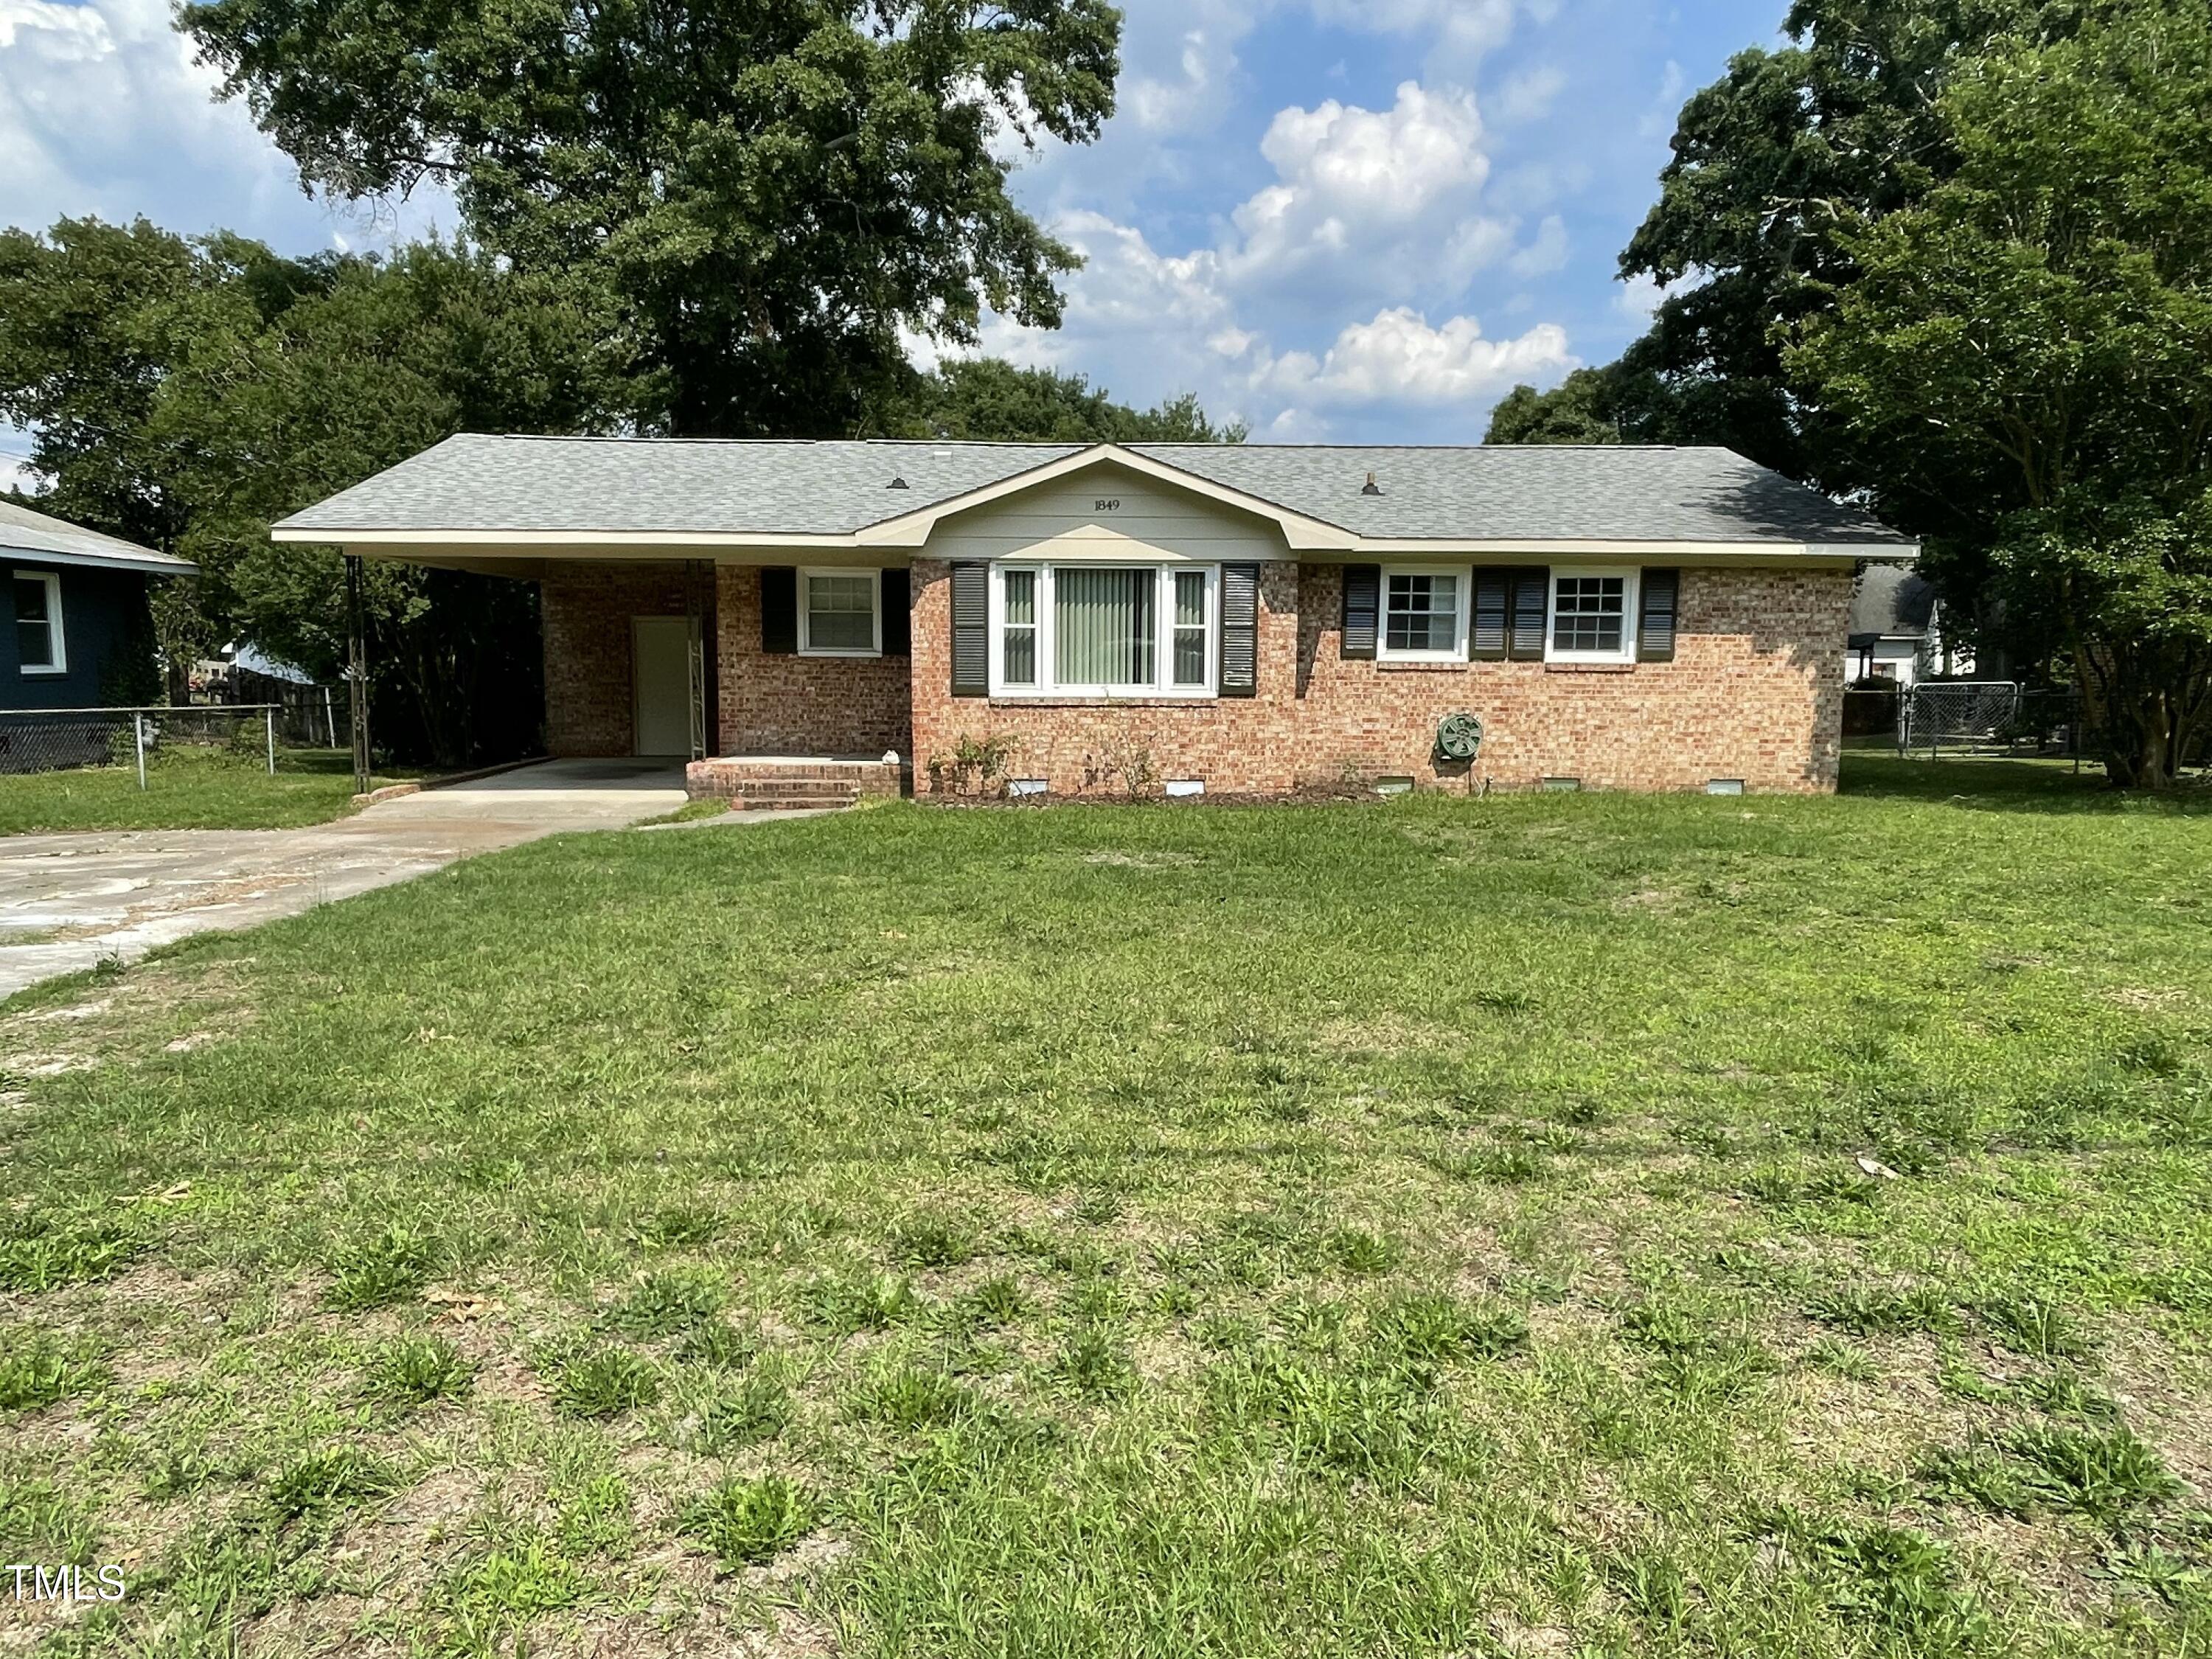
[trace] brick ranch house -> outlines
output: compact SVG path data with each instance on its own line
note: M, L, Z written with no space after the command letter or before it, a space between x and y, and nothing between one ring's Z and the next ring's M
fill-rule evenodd
M1720 448L1404 447L665 441L459 435L279 524L276 539L534 580L542 587L548 750L557 757L690 755L692 793L787 799L799 779L854 791L975 787L954 758L992 751L998 782L1019 793L1273 793L1343 785L1824 792L1838 774L1845 636L1855 574L1867 562L1909 562L1917 545L1851 509ZM1438 729L1454 714L1480 721L1474 757L1450 759Z

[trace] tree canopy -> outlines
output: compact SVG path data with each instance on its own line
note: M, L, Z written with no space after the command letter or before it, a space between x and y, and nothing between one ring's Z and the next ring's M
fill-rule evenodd
M1056 326L1062 311L1054 280L1077 260L1010 199L1004 151L1042 133L1071 143L1091 140L1113 109L1121 15L1104 0L201 0L181 8L179 22L308 180L349 198L389 195L432 179L453 190L472 243L527 271L599 288L624 320L661 422L678 434L737 436L850 435L903 377L902 329L955 345L975 342L982 305L1032 325Z
M606 431L633 417L625 352L612 322L555 283L507 272L483 251L426 243L384 259L345 256L286 260L260 244L225 234L186 240L140 221L128 228L65 219L47 235L0 232L0 415L30 427L40 508L196 559L202 576L159 593L156 620L169 654L187 659L242 638L324 678L337 672L347 632L337 556L270 544L270 523L459 431ZM381 562L370 566L366 587L383 733L404 752L451 765L527 746L537 720L534 600L525 584Z
M1059 442L1241 442L1246 433L1239 425L1215 425L1188 392L1143 412L1113 401L1105 388L1092 386L1084 376L1042 368L1019 368L994 359L952 360L916 382L885 422L884 436Z
M2166 784L2197 734L2212 725L2212 20L2200 4L2146 0L2053 42L2019 36L1964 66L1938 102L1958 166L1909 210L1844 222L1837 234L1851 272L1784 345L1784 367L1881 469L1885 495L1931 524L1964 515L2009 611L2044 633L2107 726L2114 775L2129 784Z

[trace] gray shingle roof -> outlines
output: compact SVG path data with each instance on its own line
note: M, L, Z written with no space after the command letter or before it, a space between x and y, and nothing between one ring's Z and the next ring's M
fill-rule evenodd
M886 441L767 442L512 437L460 434L283 522L294 531L653 532L681 534L847 534L1044 465L1086 446ZM1367 538L1390 539L1743 541L1904 543L1905 539L1859 513L1723 449L1647 447L1405 447L1132 445L1141 454ZM1362 493L1370 471L1382 493Z
M1848 627L1851 637L1914 636L1926 634L1934 614L1936 594L1929 582L1908 567L1869 565L1858 580L1849 616Z
M46 563L139 570L185 575L198 568L191 562L112 537L0 500L0 558L12 554Z

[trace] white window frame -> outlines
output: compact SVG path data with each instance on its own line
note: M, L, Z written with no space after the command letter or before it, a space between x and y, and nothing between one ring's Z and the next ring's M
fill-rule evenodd
M20 674L31 677L50 677L68 673L67 656L61 593L60 572L36 569L15 569L10 572L13 580L41 582L46 587L51 661L36 665L18 662ZM15 620L11 584L11 622Z
M1376 649L1378 661L1462 663L1468 660L1473 576L1473 566L1386 564L1381 568L1377 599ZM1456 612L1454 623L1454 644L1449 649L1420 648L1393 648L1389 645L1389 588L1391 579L1401 576L1449 576L1455 579Z
M1635 567L1595 567L1554 565L1549 573L1545 627L1545 661L1548 663L1607 665L1633 664L1640 626L1640 570ZM1622 636L1620 648L1608 652L1559 649L1556 645L1559 616L1559 585L1562 580L1581 578L1615 578L1623 580Z
M883 603L881 568L859 569L848 567L802 568L798 574L798 653L803 656L862 659L883 656ZM809 585L817 577L848 579L864 576L872 581L872 605L873 622L873 643L870 647L817 647L811 643L811 617Z
M1123 701L1216 698L1219 692L1220 566L1191 561L1014 559L993 562L989 569L988 599L989 692L993 697L1048 699L1074 697ZM1062 568L1141 570L1152 573L1156 582L1154 603L1154 682L1143 686L1060 684L1051 678L1056 653L1054 574ZM1036 684L1009 684L1004 680L1004 575L1010 571L1028 571L1036 574ZM1200 572L1205 577L1205 672L1201 684L1173 684L1175 572Z

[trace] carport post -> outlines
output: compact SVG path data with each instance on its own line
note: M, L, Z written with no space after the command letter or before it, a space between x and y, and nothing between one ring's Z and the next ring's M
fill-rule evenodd
M147 787L145 757L145 718L143 712L133 711L134 736L138 786L143 793Z
M356 793L367 793L371 787L368 686L361 597L361 558L357 556L345 556L349 632L349 719Z
M276 771L274 740L274 706L264 710L266 730L267 768L269 775L274 775Z

